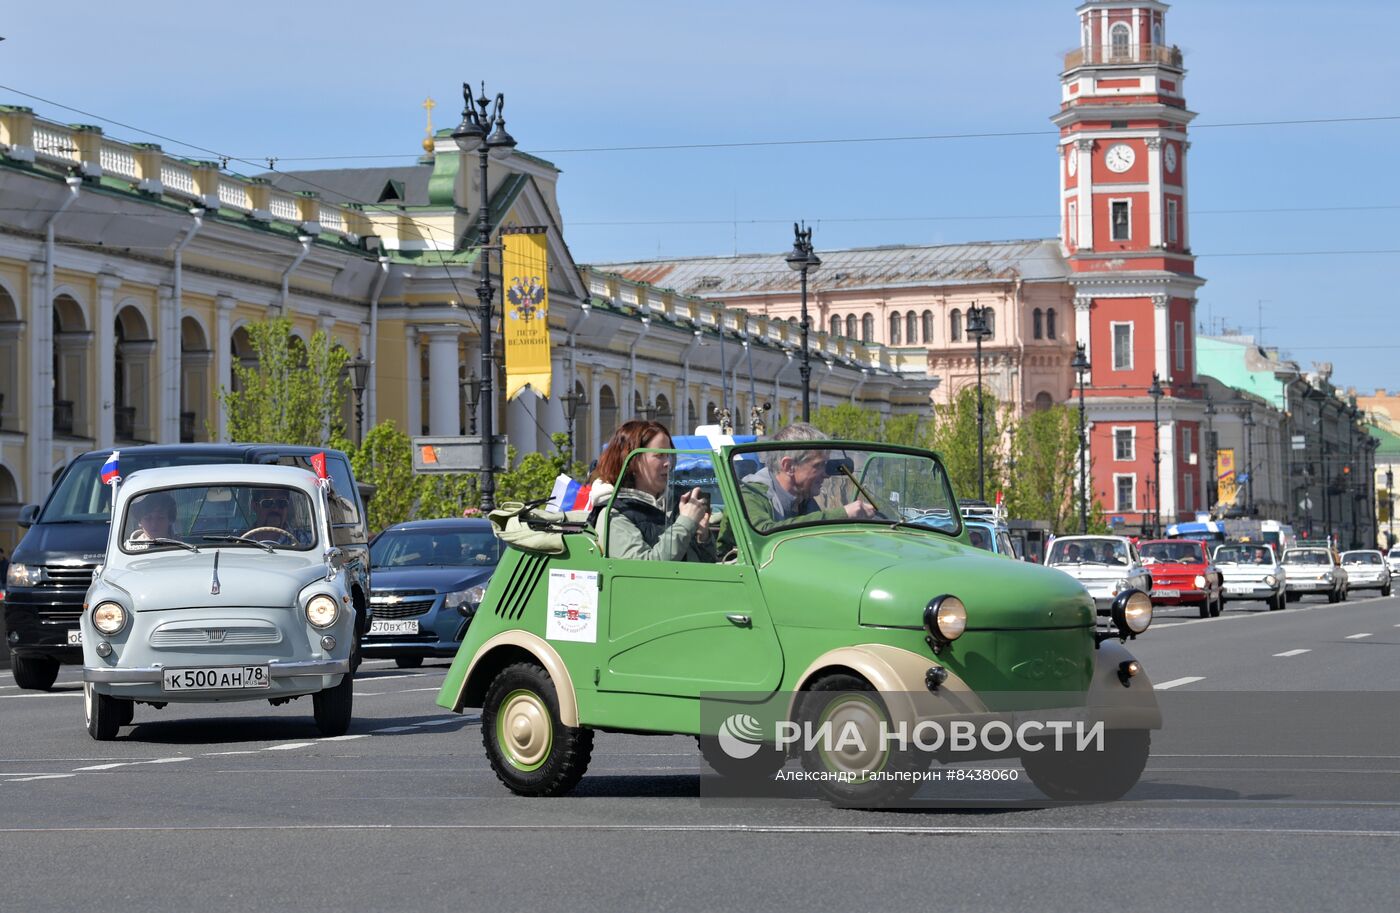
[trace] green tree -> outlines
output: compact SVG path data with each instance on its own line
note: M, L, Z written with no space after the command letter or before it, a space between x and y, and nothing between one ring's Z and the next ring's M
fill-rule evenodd
M918 447L929 447L930 427L924 416L913 414L898 415L885 419L878 411L862 408L846 402L835 406L818 409L813 415L813 424L834 439L890 443Z
M952 404L939 410L932 432L930 444L943 458L955 494L960 498L976 498L978 494L978 443L977 390L974 386L965 388L956 396ZM1003 430L1007 423L1006 413L991 393L983 389L983 430L985 496L990 501L1003 486L1004 447Z
M319 329L305 347L292 338L290 318L274 317L247 327L257 363L251 367L234 363L237 390L220 388L217 395L227 414L229 439L242 442L264 442L325 447L331 439L343 434L342 414L346 391L343 369L350 356L343 348L333 345L330 335Z
M557 476L567 474L582 480L588 469L581 463L570 463L568 451L568 435L557 433L550 436L555 449L554 453L534 452L527 454L516 464L517 452L513 446L508 448L508 463L515 467L500 473L497 479L496 503L508 501L530 501L549 496Z
M356 448L343 441L342 446L350 456L352 467L357 481L375 486L375 491L367 507L370 531L377 531L411 518L418 498L419 477L413 472L411 441L391 420L375 426L366 433L362 444Z
M1015 460L1015 469L1007 493L1007 508L1010 516L1020 519L1048 521L1055 533L1062 534L1078 531L1078 503L1076 495L1078 435L1076 414L1061 404L1048 409L1029 413L1017 422L1012 437L1012 450Z

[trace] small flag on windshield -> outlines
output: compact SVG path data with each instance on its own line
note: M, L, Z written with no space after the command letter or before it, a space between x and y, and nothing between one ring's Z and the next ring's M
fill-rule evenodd
M103 484L113 484L120 481L119 457L119 451L114 450L109 456L101 469L101 480Z
M311 463L314 471L318 479L327 479L326 462L326 455L323 451L315 454L311 458Z

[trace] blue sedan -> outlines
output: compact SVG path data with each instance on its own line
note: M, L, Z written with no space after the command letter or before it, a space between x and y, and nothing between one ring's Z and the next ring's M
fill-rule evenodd
M393 658L400 668L420 667L425 657L452 657L456 652L501 555L501 546L486 520L444 519L406 522L386 528L371 542L372 591L371 600L373 619L362 649L365 656Z

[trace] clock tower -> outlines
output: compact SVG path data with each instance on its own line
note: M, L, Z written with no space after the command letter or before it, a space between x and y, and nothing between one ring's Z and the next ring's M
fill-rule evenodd
M1153 532L1204 509L1205 480L1200 461L1201 388L1196 383L1194 352L1196 290L1204 283L1195 273L1188 227L1188 125L1195 115L1185 107L1183 54L1166 40L1167 4L1153 0L1087 0L1078 9L1080 45L1067 54L1061 80L1061 109L1052 119L1059 128L1060 239L1070 268L1074 296L1076 341L1084 343L1091 366L1086 386L1087 411L1091 422L1092 492L1117 531ZM1154 442L1153 400L1146 394L1156 373L1162 390Z

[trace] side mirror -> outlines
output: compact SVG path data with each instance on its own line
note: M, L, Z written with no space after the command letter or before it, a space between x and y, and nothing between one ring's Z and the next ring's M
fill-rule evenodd
M19 527L28 529L33 526L37 521L40 510L40 504L27 504L22 507L18 515L17 523Z
M842 470L849 472L854 472L854 460L850 458L841 458L837 459L827 459L825 469L827 476L836 476L842 474Z
M341 548L333 546L327 549L324 554L324 559L327 565L327 579L328 581L345 566L346 560L345 554Z

